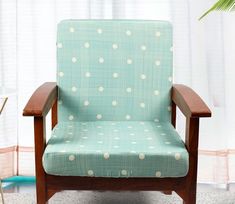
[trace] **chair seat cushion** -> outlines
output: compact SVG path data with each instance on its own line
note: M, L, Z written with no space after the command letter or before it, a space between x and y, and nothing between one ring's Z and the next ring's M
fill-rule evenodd
M135 121L96 121L92 122L60 122L53 130L52 135L47 144L43 157L43 165L45 170L48 174L66 176L84 176L107 177L182 177L187 174L189 164L188 153L182 140L171 124L167 122Z

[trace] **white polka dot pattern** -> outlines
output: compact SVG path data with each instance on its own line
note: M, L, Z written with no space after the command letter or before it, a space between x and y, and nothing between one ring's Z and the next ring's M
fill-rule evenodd
M103 64L104 62L104 58L102 57L99 58L99 63Z
M181 154L180 153L176 153L175 155L175 159L178 160L180 160L181 156Z
M93 176L94 174L93 170L88 170L88 172L87 172L89 176Z
M172 107L170 106L168 106L167 110L168 108L168 111L171 111Z
M145 154L144 153L140 153L139 155L139 159L142 160L146 159L145 158Z
M145 108L145 103L141 102L140 105L141 108Z
M109 153L105 152L107 153L104 153L104 157L106 160L109 159L110 156Z
M116 100L113 100L112 102L112 106L117 106L117 104L118 104Z
M86 42L84 45L85 48L89 48L90 46L89 42Z
M156 60L155 62L156 66L160 66L161 63L160 60Z
M141 50L145 51L147 49L145 45L142 45L141 48Z
M76 92L77 90L78 89L74 86L71 88L72 92Z
M125 176L127 175L127 170L122 170L121 173L124 177Z
M112 47L114 50L118 49L118 46L115 42L112 46Z
M96 118L99 120L102 119L102 115L101 114L97 114Z
M58 74L61 78L62 76L63 78L64 74L63 72L59 72Z
M98 34L102 34L103 32L104 31L100 28L98 28L97 31Z
M155 177L161 177L161 172L159 171L157 171L155 175L157 176Z
M128 65L132 64L132 59L127 59L127 63Z
M72 62L75 63L77 62L77 58L76 57L72 57Z
M161 32L157 31L156 34L157 37L160 37L161 36Z
M98 91L101 92L105 91L104 90L104 87L100 86L99 88L98 86Z
M69 158L70 161L74 161L75 160L75 156L74 155L70 155Z
M130 30L127 30L126 33L127 36L131 36L132 34Z
M86 72L85 75L88 79L91 75L90 72Z
M72 116L71 114L69 117L69 120L73 120L74 118L73 114Z
M72 27L70 27L69 31L72 33L76 30Z
M113 78L118 78L119 76L119 74L117 73L113 73Z
M126 92L130 93L131 91L132 93L132 88L128 87L126 90Z
M88 100L84 101L84 106L88 106L90 104Z
M159 94L159 90L154 90L154 95L158 96Z
M62 43L58 43L57 46L58 48L62 48L63 47Z
M58 28L57 48L58 64L57 81L59 88L59 100L64 101L58 108L59 119L67 122L69 113L73 113L76 116L73 121L93 120L97 120L96 115L100 114L104 116L99 120L115 120L119 121L126 120L134 121L139 120L144 120L153 121L155 117L159 118L163 121L170 121L170 116L171 112L167 108L170 104L170 92L172 85L172 53L173 49L172 40L172 33L170 25L165 22L151 21L147 21L143 24L137 21L130 22L122 21L96 21L92 20L86 21L78 20L68 21L61 22ZM67 107L70 103L74 105L69 112ZM81 104L79 108L75 104ZM164 99L164 104L160 101Z
M140 77L143 81L144 80L147 78L145 74L141 74Z
M186 174L188 161L188 154L184 145L179 136L170 123L162 122L154 122L156 118L151 121L117 121L115 122L98 120L96 117L94 121L78 122L69 121L65 123L60 123L54 128L52 136L49 141L45 151L45 157L49 164L49 169L59 165L53 162L59 162L69 169L72 175L83 176L100 176L104 177L108 176L122 177L134 177L139 175L153 177L168 177ZM64 141L63 148L59 147L55 150L55 146L60 141ZM156 169L157 165L147 165L152 162L159 165L161 169ZM59 172L63 169L58 168L54 168L53 172ZM124 158L125 162L118 163L115 161L123 161ZM157 128L158 124L162 127ZM165 156L166 160L162 161ZM48 166L44 167L48 170ZM144 167L145 171L141 171ZM101 113L97 113L97 116ZM78 167L83 166L83 168Z

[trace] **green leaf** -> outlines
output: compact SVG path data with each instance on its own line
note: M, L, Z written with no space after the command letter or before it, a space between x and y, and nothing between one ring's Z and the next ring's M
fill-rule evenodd
M235 11L235 0L219 0L218 2L214 4L211 8L202 15L199 19L200 20L210 13L210 12L218 10L216 11Z

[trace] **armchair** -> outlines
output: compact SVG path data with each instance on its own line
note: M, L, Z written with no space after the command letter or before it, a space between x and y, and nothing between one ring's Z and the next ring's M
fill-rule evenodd
M168 194L174 191L183 199L185 204L195 204L196 200L199 118L212 116L210 110L198 95L191 89L183 85L176 84L172 86L172 29L170 24L164 21L104 20L67 20L61 22L58 27L57 46L57 53L58 75L57 82L48 82L39 87L32 96L23 111L23 116L34 116L35 157L36 171L37 204L45 204L57 192L63 190L101 190L124 191L151 190L162 191ZM185 144L174 128L176 123L176 105L186 117ZM52 109L52 135L46 145L45 118L50 109Z

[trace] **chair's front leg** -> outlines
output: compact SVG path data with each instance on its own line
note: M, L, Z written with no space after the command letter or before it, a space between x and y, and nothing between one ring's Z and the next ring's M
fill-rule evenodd
M48 199L47 198L47 192L46 179L45 172L43 168L42 162L42 158L46 144L46 140L45 117L43 116L41 117L34 117L34 129L35 149L35 159L36 179L36 186L37 204L46 204Z
M211 111L200 97L190 88L184 85L178 84L174 84L172 90L172 125L175 126L176 111L175 106L176 104L181 111L186 117L186 135L185 142L187 149L189 153L189 171L186 177L185 190L175 190L183 199L185 204L196 204L196 198L197 176L198 154L198 142L199 136L198 138L199 128L199 117L211 117Z
M198 143L199 123L199 118L187 118L186 121L186 136L185 141L186 147L189 153L189 170L187 175L186 176L184 190L176 190L176 193L182 198L184 202L182 203L187 204L196 204L197 174L198 154Z
M184 204L196 204L197 175L198 155L198 146L199 122L199 118L187 118L186 121L186 139L185 143L189 153L189 172L188 172L186 181L187 181L186 189L184 197Z
M43 167L42 162L42 158L46 145L46 138L45 117L50 109L52 108L52 127L56 126L57 120L57 98L58 94L57 93L58 89L55 82L46 82L37 89L33 94L26 105L23 111L23 116L34 116L34 129L35 151L35 162L36 176L37 200L37 204L45 204L52 194L50 190L49 194L48 191L46 181L46 174Z

